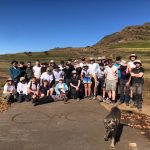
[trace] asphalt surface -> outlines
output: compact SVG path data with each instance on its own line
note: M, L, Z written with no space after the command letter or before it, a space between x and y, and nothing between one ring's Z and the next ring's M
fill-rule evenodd
M72 100L67 104L63 104L63 102L57 102L43 105L35 107L29 102L25 102L20 104L17 103L13 104L9 110L0 114L0 150L108 150L110 145L110 141L106 142L103 140L104 132L103 120L108 112L99 104L95 101L85 100L78 102ZM122 133L119 140L116 145L116 150L129 150L129 143L137 143L138 150L150 150L150 145L145 137L141 135L139 131L123 125L122 129Z

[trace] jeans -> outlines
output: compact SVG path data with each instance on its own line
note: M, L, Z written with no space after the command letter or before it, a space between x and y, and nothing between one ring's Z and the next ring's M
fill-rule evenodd
M23 102L25 99L25 101L29 101L29 96L25 94L19 94L18 99L17 99L19 103Z
M128 86L126 86L127 81L125 80L120 80L119 84L120 92L120 102L123 103L124 102L128 104L130 99L129 95L130 93L130 87Z
M71 97L72 95L73 99L75 99L79 98L79 91L75 91L77 90L75 88L71 88Z
M99 85L98 83L97 90L98 95L103 95L103 88L105 88L105 80L103 79L98 79Z
M141 83L133 83L132 87L133 93L133 97L134 105L138 108L142 108L142 96L143 84Z

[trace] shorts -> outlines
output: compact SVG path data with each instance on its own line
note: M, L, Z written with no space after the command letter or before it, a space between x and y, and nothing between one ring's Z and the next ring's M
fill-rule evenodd
M98 83L99 81L98 86L98 87L102 88L106 88L105 80L100 78L99 80L98 78Z
M83 83L86 84L92 83L91 82L91 81L90 77L84 77L83 79Z
M116 80L107 80L106 83L106 91L116 91L117 84Z

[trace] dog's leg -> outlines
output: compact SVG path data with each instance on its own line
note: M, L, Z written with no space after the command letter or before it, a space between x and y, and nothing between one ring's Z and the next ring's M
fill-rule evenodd
M115 139L116 138L112 137L112 141L110 147L110 149L115 149Z
M116 132L114 132L116 131L112 132L112 139L110 147L110 149L115 149L115 144Z
M107 141L108 141L109 137L110 131L106 130L106 132L104 136L104 140Z

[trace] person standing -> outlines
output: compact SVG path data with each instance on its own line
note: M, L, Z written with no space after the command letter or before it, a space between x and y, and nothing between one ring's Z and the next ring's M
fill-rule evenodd
M35 66L33 68L34 77L36 78L39 83L40 81L41 73L41 69L40 62L38 59L35 63Z
M27 65L26 71L27 77L27 82L28 82L32 79L33 75L33 69L31 68L33 68L30 60L29 62L28 60Z
M62 78L64 79L64 72L59 69L59 66L55 66L55 70L54 68L53 73L55 81L55 86L58 82L59 84L59 79Z
M84 63L83 68L81 74L81 80L83 81L84 87L84 91L85 97L83 98L88 98L86 97L91 98L91 83L92 85L91 81L92 75L91 71L86 63L85 65Z
M42 75L45 71L46 73L46 70L48 66L49 65L45 62L41 64L41 73Z
M122 60L120 63L120 76L119 81L120 93L119 104L125 103L127 107L128 105L129 107L129 103L130 97L129 98L130 91L130 83L129 85L130 79L130 75L127 71L127 66L126 61Z
M130 62L129 60L127 67L127 72L130 73L131 73L132 69L134 69L136 67L134 63L134 62L137 58L137 55L135 54L131 54L129 57ZM133 96L132 83L132 79L131 77L130 86L130 103L133 104L134 103L133 100Z
M143 87L144 81L144 77L143 79L144 73L144 67L143 69L142 64L140 60L135 60L134 63L136 67L133 69L132 68L131 74L132 80L133 94L133 98L134 106L137 107L141 112L142 108L142 99L143 101L142 94Z
M105 78L106 86L106 90L108 93L108 98L107 102L109 103L112 102L112 104L115 104L116 100L116 90L118 79L118 69L117 67L113 65L113 63L111 59L109 59L108 62L108 66L106 68L106 80Z
M96 76L97 74L98 86L97 88L99 89L97 89L98 93L98 94L102 96L102 100L105 101L106 100L105 97L106 92L105 79L105 67L103 63L101 63L99 64L100 68L97 70Z
M19 64L20 72L21 70L20 77L24 77L27 78L26 75L26 66L24 62L22 61L20 61Z
M91 84L92 89L93 99L94 101L96 99L97 87L98 84L96 75L97 71L99 68L99 64L95 62L95 59L94 58L90 58L90 61L89 68L91 72L92 78L91 77L92 85Z
M46 72L43 73L40 78L41 79L40 83L42 87L43 83L44 79L45 80L49 81L48 82L49 87L52 83L53 79L53 76L52 71L49 67L48 69L47 67Z
M14 83L16 87L18 82L19 82L21 70L20 69L18 66L18 62L15 60L14 59L11 63L12 66L9 68L9 73L11 78L14 82Z

